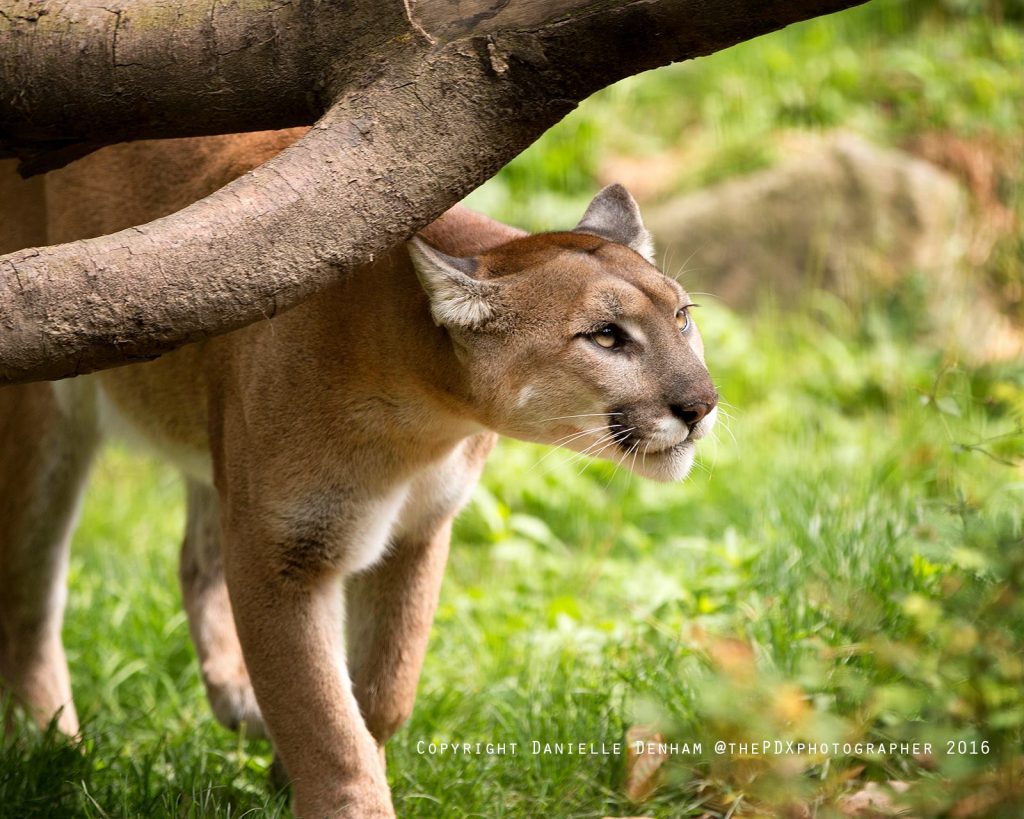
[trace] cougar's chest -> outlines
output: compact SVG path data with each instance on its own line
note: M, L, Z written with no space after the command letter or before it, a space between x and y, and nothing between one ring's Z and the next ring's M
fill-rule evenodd
M490 448L492 435L467 438L446 457L418 471L409 484L409 489L404 503L393 524L391 538L397 541L427 537L442 523L457 512L468 500L478 480L487 452ZM488 439L486 447L482 446L480 438Z
M490 446L490 436L480 436L488 439L486 448L475 437L462 442L444 457L420 467L385 491L339 507L336 518L340 525L332 538L339 548L338 567L345 573L357 572L371 567L392 551L416 546L431 538L466 502L475 486Z

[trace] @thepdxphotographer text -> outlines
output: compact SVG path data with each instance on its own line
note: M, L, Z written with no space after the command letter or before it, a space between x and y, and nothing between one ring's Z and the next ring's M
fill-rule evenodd
M927 741L825 741L821 742L781 740L733 741L717 740L712 745L715 756L751 757L756 756L887 756L931 756L943 752L947 755L977 756L988 755L991 751L990 743L985 740L948 740L938 743Z
M626 752L634 755L703 757L709 755L741 758L779 756L840 756L924 757L942 754L949 756L987 756L992 752L988 740L951 739L940 742L924 741L807 741L768 739L749 740L671 741L640 739L631 741L472 741L418 740L415 746L417 754L436 756L619 756Z

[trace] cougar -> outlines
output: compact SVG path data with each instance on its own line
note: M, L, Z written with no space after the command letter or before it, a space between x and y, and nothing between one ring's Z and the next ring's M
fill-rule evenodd
M187 516L180 571L183 598L212 710L224 725L269 736L292 784L294 809L301 816L385 817L395 815L385 776L383 745L410 714L448 550L452 520L472 492L497 435L566 447L621 463L642 476L661 481L681 480L693 465L695 444L715 423L717 398L686 291L655 267L651 240L633 198L618 184L599 191L574 229L531 236L457 206L407 242L284 314L145 362L59 382L0 388L0 679L5 693L44 725L51 718L71 737L79 732L61 638L69 539L92 454L108 430L139 440L180 468L186 480ZM130 144L104 149L46 178L44 231L21 231L31 244L56 243L115 231L175 211L270 157L299 135L285 132ZM11 224L42 205L24 197L2 204Z

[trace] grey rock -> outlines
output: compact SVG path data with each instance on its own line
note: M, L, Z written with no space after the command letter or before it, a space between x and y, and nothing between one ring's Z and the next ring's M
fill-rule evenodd
M677 275L690 291L707 291L731 307L747 311L770 301L784 306L798 302L812 289L825 289L856 307L880 288L891 288L912 273L922 274L927 284L924 308L943 345L953 347L974 359L1003 358L1024 352L1020 334L996 308L979 275L974 275L964 260L972 225L965 195L953 177L933 165L900 151L878 147L859 137L845 133L800 142L783 164L645 209L646 224L654 236L667 273Z

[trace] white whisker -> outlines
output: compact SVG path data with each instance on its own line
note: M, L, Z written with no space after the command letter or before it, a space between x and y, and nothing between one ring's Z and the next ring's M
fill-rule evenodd
M600 426L576 431L560 438L551 443L550 446L558 447L579 437L589 434L609 430L608 424Z
M620 412L600 412L598 413L587 413L575 415L569 415L540 419L538 423L550 422L552 421L590 417L610 417L623 414Z
M584 467L576 474L581 474L589 463L588 456L593 456L594 453L602 451L606 448L614 443L614 435L609 434L602 437L583 450L577 453L564 464L568 467L575 466L577 463L584 462Z
M614 440L615 433L609 431L580 451L575 452L571 459L566 464L571 464L584 457L595 448L606 441Z
M598 459L603 452L609 447L615 445L615 440L608 440L600 449L588 453L588 457L584 459L583 467L577 472L577 476L582 475L585 470L592 464L594 460Z
M616 460L615 466L611 475L604 485L606 489L610 486L614 479L619 467L623 459L628 456L628 451L623 451Z
M527 471L532 471L553 455L574 441L591 434L596 434L608 429L607 424L602 426L581 431L565 436L550 444L551 449L535 462Z
M631 486L632 479L635 472L635 467L637 456L639 449L640 443L638 440L633 446L633 457L631 463L627 485L627 491Z
M731 426L728 422L732 420L731 416L723 415L721 421L720 419L713 429L717 441L717 437L719 428L724 429L730 436L733 442L733 444L738 446L738 442L731 428Z
M687 269L687 266L697 252L703 248L700 247L695 247L694 249L675 273L671 275L671 278L677 281L685 274L693 271Z
M615 467L609 479L605 485L606 489L611 484L625 459L630 453L630 449L626 449L617 460Z
M671 261L674 254L675 246L671 244L668 249L667 254L663 254L663 263L661 267L661 271L665 271L671 268Z
M709 481L713 478L714 470L718 458L719 446L719 439L717 427L712 432L711 440L714 442L714 452L711 461L711 466L708 473L708 477Z
M631 427L616 431L609 436L605 436L593 445L577 455L574 459L570 460L569 464L579 461L585 456L592 458L596 458L604 452L610 445L621 445L621 441L620 436L626 436L636 428ZM593 447L603 442L605 443L600 449L594 452ZM577 474L581 474L589 464L588 462Z

